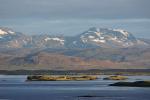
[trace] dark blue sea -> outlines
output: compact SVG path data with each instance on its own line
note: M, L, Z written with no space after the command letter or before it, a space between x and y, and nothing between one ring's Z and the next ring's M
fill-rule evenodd
M107 77L105 76L99 76L99 80L85 81L38 81L26 81L26 77L28 76L22 75L0 75L0 100L150 100L150 88L146 87L120 87L108 86L108 85L118 81L103 80L103 77ZM150 80L150 76L129 76L128 75L129 79L125 81L135 81L146 80ZM92 96L90 97L85 97L87 96Z

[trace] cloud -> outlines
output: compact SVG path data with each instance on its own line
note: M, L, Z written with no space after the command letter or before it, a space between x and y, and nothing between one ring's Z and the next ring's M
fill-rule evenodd
M125 29L134 33L138 36L140 37L144 37L149 36L150 38L150 27L149 29L150 23L150 15L149 10L150 0L0 0L0 26L4 26L9 27L22 32L31 33L57 33L55 34L63 33L69 35L77 34L82 32L86 30L90 27L96 26L97 27L121 28Z
M102 18L150 18L149 7L150 1L148 0L1 0L0 3L0 19L9 18L49 18L53 19L58 18Z
M72 35L79 34L91 27L97 27L114 28L119 28L124 29L134 34L139 37L150 37L150 32L149 28L150 24L150 19L94 19L90 18L92 19L60 19L54 20L48 19L42 20L44 19L35 19L37 20L29 19L24 19L24 21L21 20L23 19L17 20L19 19L7 20L3 22L0 22L0 25L3 26L9 27L18 31L30 34L57 34Z

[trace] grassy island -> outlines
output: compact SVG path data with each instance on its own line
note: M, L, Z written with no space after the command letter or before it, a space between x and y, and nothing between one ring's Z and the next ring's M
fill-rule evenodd
M105 80L124 80L129 79L125 76L115 75L117 76L110 76L103 79Z
M111 86L122 86L135 87L150 87L150 81L137 81L135 82L119 82L112 84L109 85Z
M73 80L78 81L91 80L95 80L98 78L95 76L58 76L44 75L29 75L31 76L27 76L27 80L30 81L72 81Z

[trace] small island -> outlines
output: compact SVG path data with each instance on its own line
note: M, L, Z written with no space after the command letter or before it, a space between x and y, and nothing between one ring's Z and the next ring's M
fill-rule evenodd
M111 86L121 86L134 87L150 87L150 81L136 81L134 82L119 82L112 84L109 85Z
M125 76L115 75L116 76L110 76L103 79L105 80L124 80L129 79Z
M93 75L89 76L58 76L44 75L29 75L31 76L27 76L27 81L81 81L90 80L94 80L99 79L95 76L91 76Z

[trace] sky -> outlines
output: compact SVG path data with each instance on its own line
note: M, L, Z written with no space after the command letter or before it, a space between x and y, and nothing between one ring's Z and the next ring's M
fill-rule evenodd
M13 29L16 31L22 32L28 34L54 34L74 35L79 34L87 30L91 27L113 28L117 28L126 30L132 33L137 37L146 38L150 38L150 0L0 0L0 27L8 27Z

